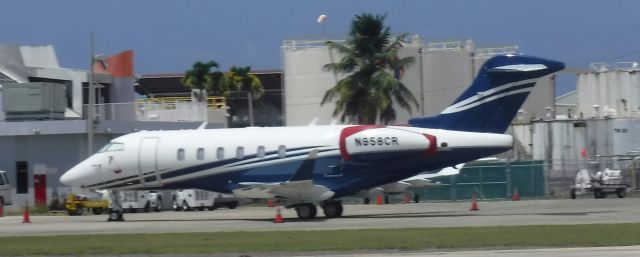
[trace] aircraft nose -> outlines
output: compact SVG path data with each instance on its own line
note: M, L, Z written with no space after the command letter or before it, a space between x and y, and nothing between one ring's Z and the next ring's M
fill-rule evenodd
M60 178L60 182L68 186L81 186L82 181L84 176L83 175L84 172L78 167L81 165L77 165L63 174Z

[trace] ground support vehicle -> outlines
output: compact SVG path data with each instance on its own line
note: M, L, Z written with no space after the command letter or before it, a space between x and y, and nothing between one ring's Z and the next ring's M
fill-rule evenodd
M5 171L0 170L0 205L8 205L12 204L12 189Z
M140 210L145 212L149 212L152 210L156 212L162 211L162 195L158 193L151 191L123 191L119 194L122 205L123 211L128 212L134 213Z
M614 170L606 169L602 172L598 172L592 177L584 168L576 174L576 184L570 188L570 197L575 200L577 196L589 192L593 193L594 198L598 199L605 198L609 194L616 194L618 198L623 198L626 196L626 192L629 187L628 185L622 182L623 178L620 170Z
M175 211L189 211L197 209L198 210L214 210L221 207L226 207L230 209L235 209L239 203L238 199L232 195L228 194L223 194L204 190L192 189L187 189L185 190L179 190L174 192L173 197L172 206Z
M81 215L84 213L85 209L89 209L96 215L100 214L109 207L109 200L102 197L97 199L88 197L80 194L71 193L68 194L65 204L65 207L67 211L68 215L72 216Z

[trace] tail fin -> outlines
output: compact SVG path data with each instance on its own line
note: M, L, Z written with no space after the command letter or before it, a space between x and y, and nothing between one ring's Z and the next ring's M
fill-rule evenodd
M560 62L527 56L511 55L500 55L487 60L472 84L457 100L438 115L433 117L415 118L408 120L411 126L475 132L504 133L520 108L535 85L538 78L564 69L564 64Z

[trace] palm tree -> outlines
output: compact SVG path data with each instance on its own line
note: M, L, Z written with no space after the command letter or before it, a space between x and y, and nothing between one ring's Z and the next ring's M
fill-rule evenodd
M227 79L231 85L235 86L236 90L240 91L244 91L247 93L248 105L248 110L250 126L254 126L253 111L253 103L254 97L259 98L264 92L262 84L258 77L251 73L251 66L241 67L232 66L229 71L226 75Z
M374 124L378 120L386 125L396 119L396 113L393 107L394 102L411 113L413 104L418 109L418 103L413 95L400 80L401 72L406 67L414 63L415 57L398 58L398 52L407 34L396 37L392 40L389 27L384 26L383 21L387 15L373 15L365 13L356 16L352 23L348 39L343 43L328 41L326 43L331 51L336 50L342 57L338 62L326 64L324 69L338 75L348 75L343 79L339 80L335 86L326 92L322 100L322 105L335 99L336 107L333 113L334 117L340 115L341 122L349 121L364 124Z
M200 102L206 102L207 97L204 92L204 90L209 90L215 95L226 96L230 90L226 82L225 84L223 73L217 70L219 64L213 60L206 63L198 62L194 63L192 69L187 71L181 81L184 86L190 89L198 89L200 93L196 94L196 99ZM216 69L214 72L210 71L214 68Z

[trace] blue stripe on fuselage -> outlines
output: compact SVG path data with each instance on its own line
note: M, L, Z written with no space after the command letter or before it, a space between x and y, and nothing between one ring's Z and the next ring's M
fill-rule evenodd
M315 184L325 186L335 193L335 197L341 197L355 194L361 190L368 189L381 185L398 181L424 171L435 170L499 153L509 150L508 148L494 148L490 149L484 148L457 148L450 151L443 151L438 153L437 157L427 157L423 155L416 155L392 160L359 162L349 161L343 161L340 155L322 157L317 159L314 168L313 179ZM162 188L169 189L195 188L225 193L230 193L235 189L242 187L237 183L247 182L274 183L288 181L305 159L300 159L288 162L225 173L213 174L195 179L165 184ZM342 170L342 176L331 175L326 177L326 173L334 173L333 166L340 166Z

